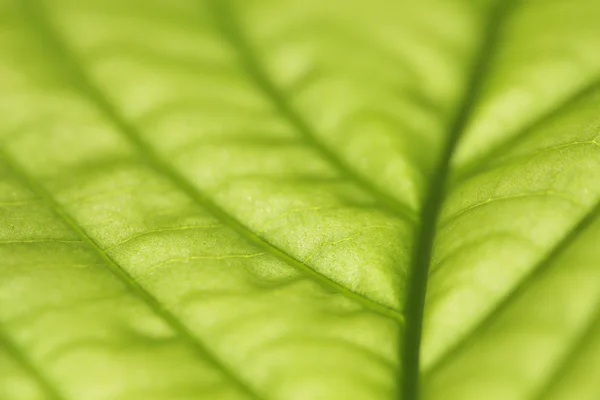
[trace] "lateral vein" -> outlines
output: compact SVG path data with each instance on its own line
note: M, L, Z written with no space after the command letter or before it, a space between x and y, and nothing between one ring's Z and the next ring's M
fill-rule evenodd
M48 377L43 374L36 364L23 352L19 345L15 342L0 324L0 343L8 352L38 383L41 389L48 395L50 400L65 400L67 399L51 381Z
M506 294L500 302L457 342L438 358L436 362L430 366L428 370L423 373L425 379L429 379L440 371L456 356L469 347L472 342L492 325L512 303L516 299L522 294L552 267L552 262L561 254L565 251L576 241L580 234L588 228L600 214L600 199L593 205L565 236L557 243L550 250L511 291Z
M243 382L209 350L207 346L195 336L179 318L163 307L159 300L142 286L122 267L98 245L95 241L42 185L35 180L14 160L5 152L0 149L0 155L16 177L32 192L48 205L54 212L61 219L81 238L84 243L100 257L106 267L134 294L150 307L154 313L166 322L196 353L201 359L210 361L214 365L241 390L253 399L259 400L260 398L247 384Z
M598 337L598 331L600 327L600 299L597 300L593 314L582 330L570 345L568 345L563 357L559 361L556 367L545 380L538 393L531 397L532 400L543 400L548 399L553 390L565 379L566 372L572 369L579 359L584 353L592 341Z
M478 174L494 167L503 155L518 147L522 143L532 134L552 119L556 117L562 111L571 107L599 90L600 90L600 76L596 78L572 93L553 107L552 107L515 133L493 147L487 151L483 152L463 167L459 168L452 180L452 186L457 186Z
M400 312L390 307L369 298L344 286L307 265L284 251L260 236L242 223L235 217L215 203L167 161L162 158L153 146L144 140L135 127L128 122L116 109L101 91L95 86L82 68L77 58L70 50L39 7L30 6L28 9L32 22L35 22L41 35L60 57L76 88L94 104L114 126L120 134L127 139L144 159L149 166L169 180L199 206L209 212L250 243L303 273L330 291L340 294L359 303L364 307L402 324L404 319Z
M304 140L349 181L354 183L368 193L381 205L388 211L399 218L413 224L417 221L414 210L379 188L355 170L347 161L340 157L318 138L319 136L314 129L290 103L284 94L270 78L248 39L245 35L235 17L228 8L227 1L211 0L215 14L217 18L221 32L238 54L242 65L248 75L262 93L301 136Z

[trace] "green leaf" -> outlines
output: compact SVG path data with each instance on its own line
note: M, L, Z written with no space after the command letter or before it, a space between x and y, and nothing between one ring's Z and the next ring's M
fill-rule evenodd
M453 400L596 400L600 394L600 165L600 3L594 0L323 1L319 0L52 0L3 0L0 7L0 400L189 400L193 399L346 400L394 399Z

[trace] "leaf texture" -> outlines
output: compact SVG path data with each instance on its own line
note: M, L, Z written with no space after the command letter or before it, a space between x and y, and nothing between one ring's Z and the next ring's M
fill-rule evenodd
M172 1L62 0L0 1L0 275L0 400L374 399L595 400L600 394L596 372L600 366L600 66L600 5L595 1L456 1L176 0Z

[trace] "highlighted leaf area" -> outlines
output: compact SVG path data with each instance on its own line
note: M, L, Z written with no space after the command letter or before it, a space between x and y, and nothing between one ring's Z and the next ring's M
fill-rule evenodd
M0 400L597 400L600 395L600 5L596 0L459 0L455 1L355 0L3 0L0 7Z

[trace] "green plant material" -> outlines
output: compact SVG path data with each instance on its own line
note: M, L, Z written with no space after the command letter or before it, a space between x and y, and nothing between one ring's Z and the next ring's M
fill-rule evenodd
M596 0L423 1L223 0L59 0L47 1L3 0L0 7L0 400L189 400L193 399L344 400L416 399L431 400L595 400L600 398L600 55L600 3Z

